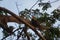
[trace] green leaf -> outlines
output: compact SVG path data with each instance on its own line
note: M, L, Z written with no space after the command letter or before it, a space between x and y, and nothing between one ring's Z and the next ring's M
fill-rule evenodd
M52 13L54 18L58 19L59 21L60 19L60 10L59 9L55 9Z
M52 25L48 22L46 22L46 26L49 27Z
M3 13L4 12L0 11L0 15L3 15Z
M7 12L5 10L4 12L7 17Z
M50 3L47 3L43 6L42 10L44 11L48 9L50 7L51 7Z
M4 36L7 36L9 34L4 30L2 31Z

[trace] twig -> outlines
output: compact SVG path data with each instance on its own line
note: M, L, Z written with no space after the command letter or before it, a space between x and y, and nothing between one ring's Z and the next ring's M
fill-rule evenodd
M36 2L30 9L30 10L37 4L39 0L37 1Z
M16 36L18 36L16 40L19 40L20 36L21 38L22 32L25 30L23 30L19 33L20 34Z
M17 2L16 1L16 6L19 14L19 10Z
M17 28L13 33L8 35L2 38L1 40L3 40L9 36L14 34L14 32L15 32L21 28Z

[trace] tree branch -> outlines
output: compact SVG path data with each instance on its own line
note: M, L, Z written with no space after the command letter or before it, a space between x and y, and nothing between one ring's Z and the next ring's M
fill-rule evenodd
M1 7L0 6L0 10L8 12L8 13L17 19L18 19L19 23L21 21L22 22L32 29L36 34L44 40L47 40L39 33L38 33L34 26L30 25L27 21L21 19L23 18L19 17L15 14L9 10L5 8Z

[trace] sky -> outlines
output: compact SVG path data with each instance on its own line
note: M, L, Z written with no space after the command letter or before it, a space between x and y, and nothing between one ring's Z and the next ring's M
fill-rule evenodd
M38 0L22 0L24 1L20 0L2 0L4 1L0 1L0 6L4 7L8 9L17 14L18 14L18 11L16 6L16 2L17 2L19 10L20 11L24 10L25 8L29 8L28 9L32 7L32 5ZM60 1L58 1L56 2L51 4L52 6L52 8L50 8L49 7L48 12L50 12L56 8L60 5L60 3L59 5ZM37 3L35 7L34 5L34 9L38 8L38 4ZM49 0L45 0L45 2L49 1ZM56 1L54 0L50 0L52 3L52 1Z
M2 0L4 1L0 1L0 6L3 7L4 7L10 10L15 13L16 13L17 16L18 14L18 10L17 9L16 2L17 2L19 10L20 11L24 10L25 8L30 9L32 6L37 0ZM60 6L60 0L56 2L51 4L52 6L53 7L49 8L47 12L49 13L52 12L52 11ZM36 4L33 9L39 8L38 5L39 4ZM10 25L14 25L12 26L16 25L13 23L11 24L7 24ZM49 0L45 0L43 1L48 2ZM52 1L56 1L54 0L50 0L52 3ZM60 24L60 22L57 22L57 24ZM0 36L1 36L1 35L0 34Z

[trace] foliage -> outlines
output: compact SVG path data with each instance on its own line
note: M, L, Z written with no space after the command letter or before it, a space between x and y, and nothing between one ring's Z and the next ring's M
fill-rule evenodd
M58 27L56 28L51 27L49 30L45 31L45 36L47 40L54 40L55 37L60 37L60 32Z
M57 38L60 37L60 32L58 27L56 28L53 27L53 24L55 24L56 23L56 19L58 19L58 17L60 17L59 13L60 11L56 12L57 10L55 10L52 12L52 15L49 15L48 13L44 12L44 13L41 13L39 9L36 9L36 10L32 10L31 15L33 13L33 14L36 14L36 15L32 15L36 17L36 15L39 15L40 17L36 18L40 23L43 23L46 24L45 26L47 27L50 27L50 29L44 32L45 33L45 37L47 40L54 40L54 38L58 37ZM31 14L29 13L30 11L28 10L27 14ZM22 13L23 15L24 13ZM27 15L25 16L26 17ZM27 10L27 9L26 9ZM22 12L22 11L21 11ZM56 13L55 12L56 12ZM40 15L39 14L40 14Z
M60 21L60 9L55 9L52 13L54 18Z
M6 15L7 17L7 12L5 11L0 11L0 15Z
M1 31L3 32L3 36L7 36L8 34L5 30Z
M56 23L56 19L60 21L60 10L59 9L56 9L51 13L52 15L50 15L47 12L44 12L44 13L43 12L41 13L39 9L36 9L34 10L33 8L32 10L25 9L25 10L21 11L19 14L20 16L24 16L26 19L30 20L30 19L33 19L31 18L32 16L37 17L35 19L37 19L40 22L40 24L42 24L44 27L50 27L51 28L45 31L42 31L43 32L44 36L46 38L46 40L54 40L54 38L58 38L59 37L60 38L60 30L59 30L59 27L55 28L53 24L55 24ZM25 26L24 27L21 27L21 25L19 25L19 29L17 30L17 35L16 35L17 36L17 40L19 39L20 37L22 37L22 39L23 39L27 37L27 39L30 37L32 38L32 40L35 40L37 38L36 34L32 34L32 33L28 32L29 27ZM44 11L46 10L47 11L47 9L51 7L50 3L38 3L39 6L43 6L42 9ZM0 11L0 15L6 15L7 16L8 15L7 12L4 11ZM3 30L4 36L10 35L5 30ZM37 30L40 31L40 30ZM40 1L41 2L41 0ZM44 25L44 24L46 24ZM23 30L25 30L23 31ZM29 18L30 18L30 19ZM26 28L25 27L26 27ZM25 28L25 29L24 29ZM27 32L27 33L26 32ZM26 35L27 34L27 35ZM40 38L39 38L40 39Z
M42 9L44 11L51 7L50 3L46 2L48 3L41 3L37 4L40 6L38 7L43 6Z
M3 15L3 13L4 12L0 11L0 15Z

